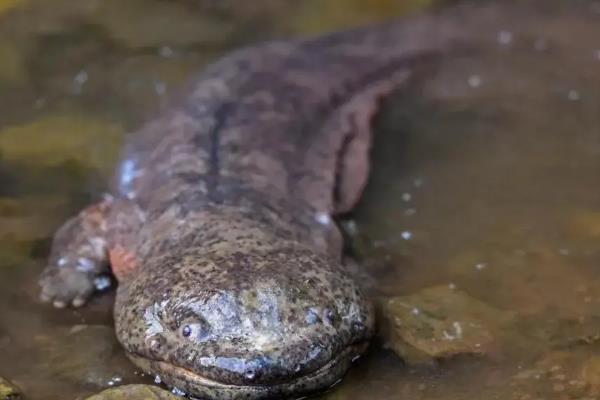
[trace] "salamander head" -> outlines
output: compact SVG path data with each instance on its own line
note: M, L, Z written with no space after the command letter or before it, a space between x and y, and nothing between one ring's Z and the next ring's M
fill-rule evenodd
M374 317L371 306L357 286L342 268L300 246L281 247L249 251L238 248L221 249L210 253L190 251L179 257L165 258L149 263L133 278L119 287L115 312L117 335L132 361L145 371L159 376L167 384L197 397L225 399L251 399L299 395L331 386L340 379L352 361L364 351L372 334Z

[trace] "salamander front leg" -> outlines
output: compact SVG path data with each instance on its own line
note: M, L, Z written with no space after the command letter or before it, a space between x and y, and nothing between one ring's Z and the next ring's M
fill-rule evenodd
M101 202L88 207L66 222L57 232L53 241L49 263L41 275L39 283L41 287L41 299L46 302L51 302L55 307L63 308L69 305L79 307L87 302L95 290L107 285L107 277L100 279L101 275L109 272L109 265L106 235L107 231L107 220L113 200L107 199Z

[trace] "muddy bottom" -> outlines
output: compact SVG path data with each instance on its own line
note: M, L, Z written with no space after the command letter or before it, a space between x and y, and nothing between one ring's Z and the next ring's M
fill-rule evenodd
M371 179L359 208L344 221L352 252L371 277L371 294L379 299L418 299L426 293L432 303L445 303L448 291L460 293L458 304L493 310L494 317L468 346L476 351L459 351L451 355L399 358L392 338L382 336L336 388L320 397L334 399L591 399L600 396L600 118L600 5L591 1L547 1L518 6L498 1L498 29L473 33L473 42L487 42L485 51L449 56L431 63L410 84L386 101L377 117ZM103 1L54 1L51 7L44 1L0 1L0 296L0 376L16 383L29 399L77 399L122 383L153 383L126 360L113 335L111 311L113 294L109 291L81 310L55 310L38 302L37 278L47 255L51 234L62 221L105 190L123 135L153 113L195 71L230 48L261 39L320 32L405 14L411 8L431 6L427 2L345 1L311 2L258 1L254 7L221 2ZM451 342L470 336L472 311L458 309L451 316L427 314L427 318L448 319L448 330L441 329L442 339ZM420 308L410 309L417 324L421 320Z

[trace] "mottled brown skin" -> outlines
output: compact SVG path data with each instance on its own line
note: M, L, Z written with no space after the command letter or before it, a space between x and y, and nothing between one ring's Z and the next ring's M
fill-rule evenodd
M82 305L94 291L94 279L111 269L119 282L114 313L117 337L134 363L147 372L159 375L165 383L202 398L229 399L297 396L330 386L340 379L353 360L363 352L373 333L374 319L371 304L341 264L341 235L330 217L353 208L367 180L370 122L379 98L405 82L422 57L448 49L460 35L460 24L435 16L304 40L275 42L239 50L206 68L180 103L174 105L131 136L119 168L113 194L66 223L56 236L50 263L41 279L42 298L59 307Z

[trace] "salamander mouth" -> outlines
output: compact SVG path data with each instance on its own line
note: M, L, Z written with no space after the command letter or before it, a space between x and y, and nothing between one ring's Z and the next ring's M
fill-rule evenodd
M245 384L232 384L208 378L199 373L182 366L178 366L162 360L153 360L137 354L127 352L127 355L133 363L145 371L158 375L167 386L175 387L183 391L188 395L205 397L211 399L236 399L240 398L249 399L259 399L279 395L308 393L321 389L326 389L339 381L352 362L362 354L368 345L367 341L349 345L326 363L317 369L301 375L295 374L287 381L280 381L275 383Z

